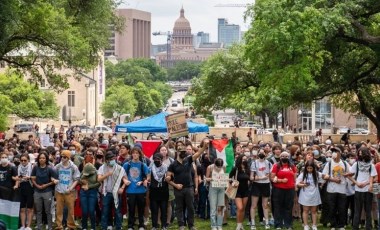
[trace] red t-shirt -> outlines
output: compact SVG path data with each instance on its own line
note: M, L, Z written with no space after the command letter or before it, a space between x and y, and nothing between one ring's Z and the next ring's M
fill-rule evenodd
M375 168L377 172L378 176L378 183L380 183L380 175L379 177L380 173L380 162L378 163L376 163Z
M277 167L277 163L273 165L272 169L272 173L276 174L276 175L278 179L282 179L286 178L289 180L285 183L281 182L273 183L273 186L277 188L286 189L294 189L295 187L295 175L297 171L296 167L294 165L291 167L290 168L288 164L283 164L281 168Z

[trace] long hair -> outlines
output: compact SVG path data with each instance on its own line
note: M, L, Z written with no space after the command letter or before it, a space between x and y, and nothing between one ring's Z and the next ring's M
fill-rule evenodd
M243 163L243 157L246 157L244 156L246 155L242 154L240 155L239 155L235 162L235 167L237 171L238 169L238 173L240 172L244 172L243 169L243 164L244 164L246 172L249 172L249 168L247 163L245 163L247 162Z
M304 166L303 173L303 181L305 181L305 178L306 180L308 174L307 167L311 167L313 168L312 175L314 182L315 186L317 186L318 182L317 178L318 178L317 166L315 165L314 160L310 160L306 161L306 162Z
M38 166L39 167L40 167L40 163L39 160L42 154L43 155L44 155L46 159L46 163L45 163L47 167L49 164L49 157L46 151L41 151L37 157L36 162Z

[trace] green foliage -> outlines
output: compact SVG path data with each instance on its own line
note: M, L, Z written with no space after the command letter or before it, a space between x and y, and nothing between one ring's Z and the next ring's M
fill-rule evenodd
M102 103L100 108L103 115L103 116L108 117L112 117L114 112L116 112L120 114L135 114L137 107L137 101L134 96L133 88L129 86L120 84L122 85L115 85L107 89L106 94L106 100Z
M198 62L183 61L179 61L173 68L168 69L168 72L169 80L173 81L177 81L190 80L200 75L202 64Z
M101 105L104 110L102 110L104 116L108 117L112 117L112 114L115 110L115 106L129 108L127 113L131 114L132 117L136 115L143 116L148 116L157 113L163 106L171 96L173 92L169 85L166 84L162 81L166 81L167 77L166 71L157 65L154 61L147 59L128 59L130 60L121 61L116 64L109 62L105 62L106 68L107 81L106 84L107 88L105 105ZM114 93L114 90L117 90L119 86L122 87L128 87L128 92L132 92L132 94L127 96L136 104L127 106L128 100L126 100L119 106L112 101L116 95L123 97L121 89L120 93Z
M246 45L245 55L250 61L260 82L259 93L264 94L270 90L275 91L280 103L285 106L296 105L300 103L308 103L326 96L331 96L336 105L350 112L364 114L376 125L380 134L380 103L376 97L380 81L379 77L380 31L380 2L373 0L354 1L350 0L344 2L323 0L319 1L258 0L255 5L248 8L247 15L253 17L251 27L246 34Z
M63 0L48 1L44 0L30 1L22 0L18 1L5 0L0 2L0 61L4 61L9 65L23 72L28 72L34 81L42 80L43 75L46 79L50 86L60 90L64 88L68 87L66 75L59 74L56 70L63 68L69 68L77 71L86 72L98 64L101 52L108 45L109 29L110 24L114 25L119 31L124 21L113 14L119 2L106 0L81 1Z
M20 76L15 74L16 73L11 73L7 74L0 74L0 101L1 107L0 112L0 116L4 115L6 116L12 113L24 119L36 117L43 118L56 118L58 114L59 109L55 101L54 94L51 92L46 92L39 90L37 86L26 81Z

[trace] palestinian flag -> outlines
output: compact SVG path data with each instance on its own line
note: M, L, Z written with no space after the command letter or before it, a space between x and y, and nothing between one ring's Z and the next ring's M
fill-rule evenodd
M232 169L234 165L234 152L233 148L232 141L231 141L227 139L220 139L216 140L212 140L209 149L211 157L214 161L217 158L222 158L226 167L226 173L229 173Z
M6 187L0 186L0 222L6 226L6 229L18 229L19 221L20 205L19 192L12 189Z
M162 141L160 140L137 140L135 141L135 145L136 147L136 143L140 143L142 147L142 150L144 154L147 158L151 158L152 157L154 153L156 153L158 148L162 143Z

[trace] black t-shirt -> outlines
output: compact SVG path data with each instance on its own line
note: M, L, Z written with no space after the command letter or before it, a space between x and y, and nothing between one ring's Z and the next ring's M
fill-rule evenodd
M3 186L9 188L13 188L15 184L15 182L12 178L12 176L17 176L17 168L14 166L9 165L5 167L4 167L0 165L0 186Z
M57 178L56 174L54 169L48 166L47 166L43 168L39 167L36 165L33 169L31 175L31 177L35 177L36 178L36 182L39 186L40 185L46 184L51 182L51 177L56 178ZM42 190L35 187L35 192L42 193L48 192L53 190L54 186L52 185L53 186L48 186L48 187Z
M193 162L192 156L188 156L183 160L182 164L177 160L175 161L169 166L168 171L173 173L174 175L174 183L178 184L182 184L184 188L191 187L193 186L192 172L193 168L192 164Z

